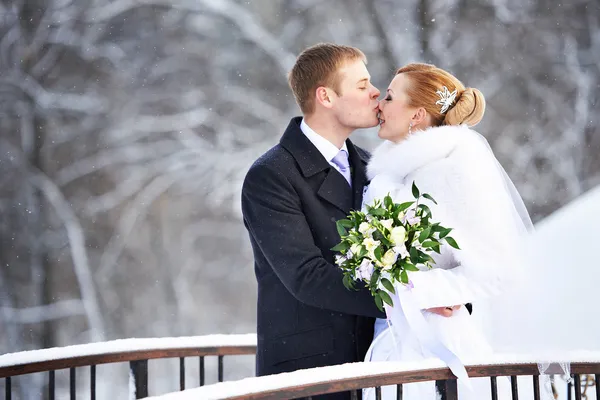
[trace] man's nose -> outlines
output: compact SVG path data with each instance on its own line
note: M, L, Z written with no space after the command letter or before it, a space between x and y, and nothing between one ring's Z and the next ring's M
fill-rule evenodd
M373 90L372 98L377 99L380 95L380 90L373 86L374 92Z

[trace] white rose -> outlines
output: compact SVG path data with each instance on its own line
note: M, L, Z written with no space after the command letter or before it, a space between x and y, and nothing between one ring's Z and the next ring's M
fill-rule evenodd
M393 250L398 254L404 259L411 257L404 243L402 243L393 247Z
M337 265L341 265L345 263L347 260L347 258L341 255L336 255L335 258L335 262Z
M392 230L392 226L394 221L391 219L386 219L388 220L384 220L380 221L381 224L390 231Z
M406 232L405 228L401 226L398 226L391 229L391 233L390 238L391 240L395 245L399 245L403 244L406 239Z
M374 259L374 251L380 244L380 242L373 239L369 237L368 237L363 240L363 245L368 252L370 257Z
M391 269L395 262L396 262L398 255L396 252L391 249L390 249L383 255L382 260L383 265L385 270L387 270Z
M363 247L359 244L355 244L357 243L353 244L352 244L350 248L350 252L354 255L358 255L360 252L362 248Z
M359 232L365 236L370 237L375 230L376 229L367 222L362 222L359 226Z

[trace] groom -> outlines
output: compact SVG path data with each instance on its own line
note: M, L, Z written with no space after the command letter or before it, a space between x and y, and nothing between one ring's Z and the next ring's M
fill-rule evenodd
M253 250L258 288L257 321L258 343L256 365L258 375L273 374L307 368L362 361L373 337L374 317L386 317L377 308L368 290L350 291L343 286L341 272L334 263L334 252L329 250L339 242L335 221L346 217L350 210L361 208L363 188L367 181L365 170L369 154L347 139L354 130L377 126L379 90L371 84L364 54L356 48L332 44L319 44L302 51L289 75L289 84L304 116L291 119L279 143L259 158L248 171L242 190L242 212ZM348 395L340 394L337 398L347 399Z

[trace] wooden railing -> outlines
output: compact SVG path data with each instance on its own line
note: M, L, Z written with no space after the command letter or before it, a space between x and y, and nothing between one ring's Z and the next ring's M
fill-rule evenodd
M359 391L365 388L374 388L374 396L377 400L381 399L382 387L391 386L393 391L392 397L402 399L403 385L417 382L434 381L443 400L459 400L457 380L448 368L415 368L415 364L410 365L399 363L380 363L357 363L305 370L284 374L251 378L215 384L152 398L158 400L200 399L205 400L264 400L305 398L310 400L312 396L342 392L350 392L350 399L358 399ZM500 381L499 377L507 377L505 387L513 400L519 399L519 392L523 397L523 390L527 390L527 399L541 400L540 374L538 364L533 362L515 363L510 363L466 366L469 376L473 378L489 378L489 391L487 395L494 400L507 400L507 397L499 397L498 385ZM600 400L600 358L592 362L588 356L584 362L572 362L569 369L572 378L572 382L557 379L554 386L561 385L564 393L563 400L582 400L591 395ZM563 370L554 364L546 373L551 374L562 374ZM582 376L589 380L587 385L582 385ZM437 362L422 364L434 366ZM385 398L389 399L389 391Z
M12 399L12 377L20 375L42 372L48 372L48 398L52 400L56 397L55 370L69 369L70 399L76 399L76 368L89 367L90 381L90 399L96 400L96 366L101 364L129 362L130 372L134 378L136 398L148 397L148 360L154 359L179 358L179 381L180 391L186 388L185 375L185 359L189 357L199 357L199 380L201 387L205 382L205 357L214 356L218 358L218 381L223 382L224 357L232 355L254 355L256 351L256 334L246 335L214 335L191 337L144 339L126 339L106 342L5 354L0 356L0 378L5 378L5 399Z
M434 381L444 400L456 400L458 396L458 385L455 377L440 361L432 360L418 364L386 363L356 363L296 371L291 373L251 378L235 381L223 382L224 357L236 355L254 355L256 350L256 335L216 335L193 337L149 339L129 339L7 354L0 356L0 379L5 378L5 399L10 400L12 396L12 377L41 372L48 372L48 398L52 400L56 397L55 370L69 369L69 390L71 399L76 399L76 388L77 368L89 367L90 381L90 399L96 399L96 365L127 362L134 380L136 398L148 397L148 361L154 359L179 358L179 388L182 392L156 397L171 400L194 398L198 399L239 400L285 399L302 398L339 392L351 392L351 398L356 399L363 388L374 388L375 397L380 399L382 387L395 386L395 394L398 399L402 399L403 385L417 382ZM532 389L531 398L540 399L540 374L538 364L523 357L513 358L509 362L505 359L486 360L486 365L467 365L469 376L476 378L489 378L489 388L492 400L498 399L498 377L505 376L510 378L510 390L515 400L523 379L528 379ZM564 400L585 400L590 393L600 400L600 354L588 353L551 358L568 361L569 371L573 379L569 384ZM185 358L199 357L199 388L186 390ZM218 357L217 371L219 384L205 385L205 357ZM546 373L560 375L563 371L555 363Z

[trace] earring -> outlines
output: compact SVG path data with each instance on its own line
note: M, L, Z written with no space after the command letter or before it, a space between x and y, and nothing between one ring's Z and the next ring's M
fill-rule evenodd
M410 122L409 125L408 134L411 135L412 133L412 122Z

